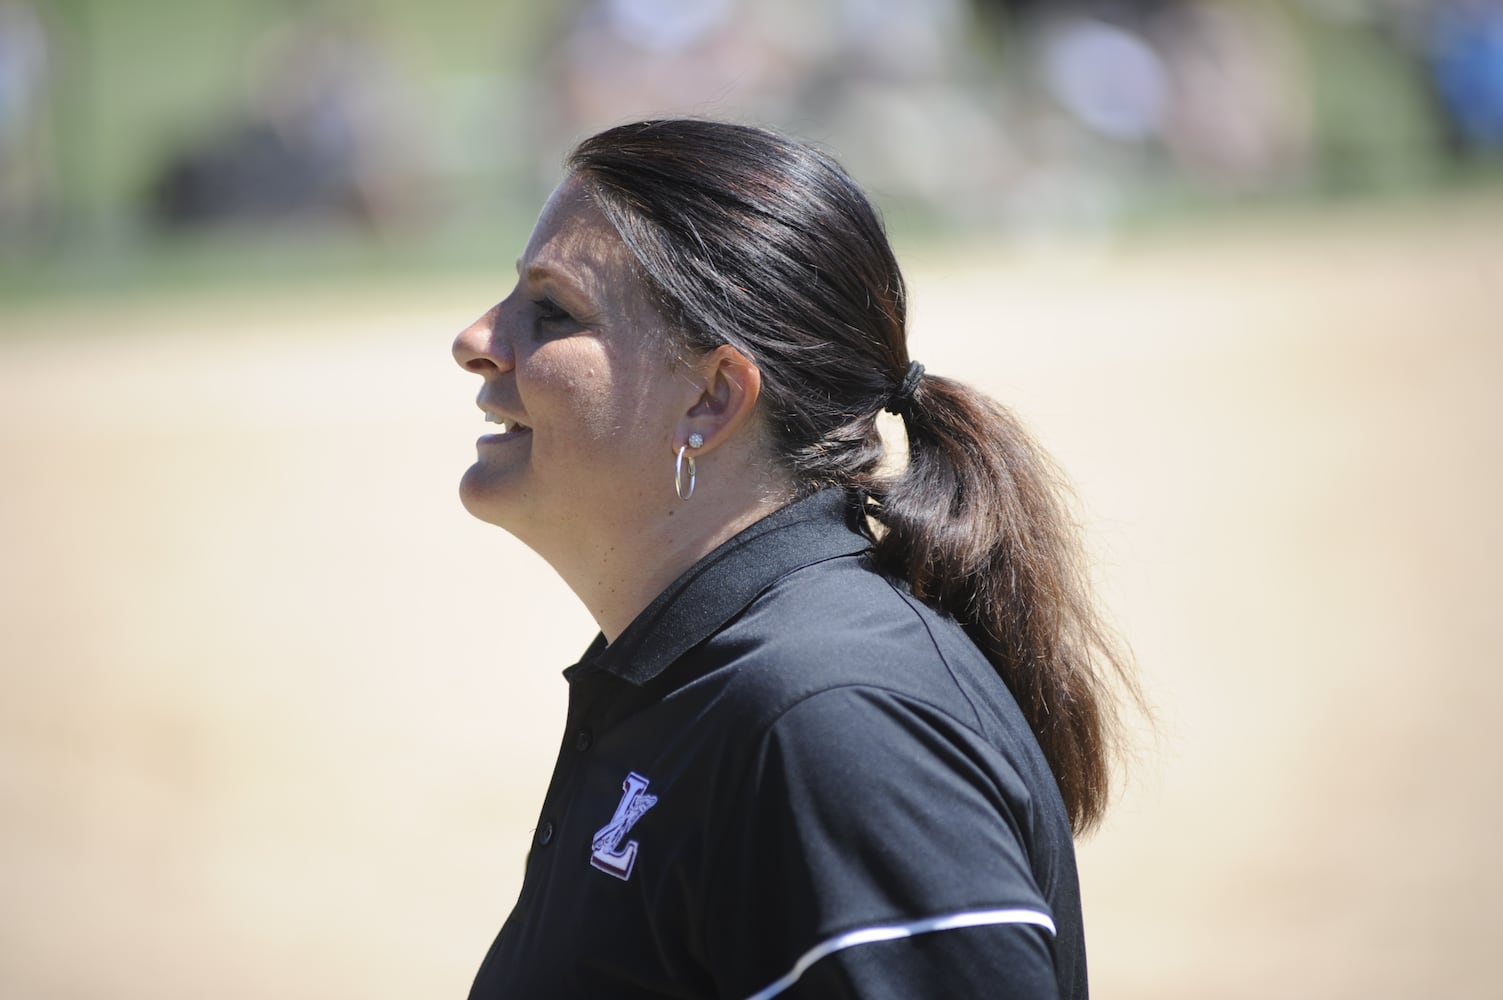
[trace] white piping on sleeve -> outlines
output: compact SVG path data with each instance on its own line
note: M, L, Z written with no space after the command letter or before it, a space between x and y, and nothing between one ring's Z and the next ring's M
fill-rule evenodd
M1027 924L1044 928L1052 935L1056 935L1056 928L1051 918L1042 912L1024 909L993 909L969 911L932 917L896 924L882 925L848 931L820 943L802 955L789 972L761 990L749 996L746 1000L771 1000L795 984L807 970L820 960L838 951L863 944L900 939L932 932L971 927L1005 924Z

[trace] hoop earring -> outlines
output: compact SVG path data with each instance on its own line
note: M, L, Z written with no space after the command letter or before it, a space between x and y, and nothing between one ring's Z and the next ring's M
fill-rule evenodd
M696 463L693 456L688 456L688 484L686 490L683 484L683 467L687 450L692 447L697 448L703 446L703 437L697 432L691 434L687 443L681 446L677 453L674 476L676 493L681 501L688 501L694 493L696 484Z

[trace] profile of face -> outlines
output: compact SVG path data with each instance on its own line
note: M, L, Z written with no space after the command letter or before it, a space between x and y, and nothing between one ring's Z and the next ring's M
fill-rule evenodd
M477 459L461 479L460 496L472 515L504 528L547 557L556 545L585 544L601 530L618 530L652 510L678 503L672 488L672 462L684 415L700 392L673 364L664 320L635 271L631 255L580 179L568 178L549 197L517 266L518 280L511 293L458 335L452 347L455 361L484 380L476 402L487 418L500 427L477 441Z

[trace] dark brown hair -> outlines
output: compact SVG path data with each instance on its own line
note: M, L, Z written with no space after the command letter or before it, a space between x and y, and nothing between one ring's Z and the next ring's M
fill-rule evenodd
M1121 740L1113 681L1136 698L1129 664L1096 612L1059 476L1013 417L994 401L951 379L924 374L899 408L908 437L908 461L900 473L885 472L877 416L909 375L904 282L881 221L862 191L833 159L808 145L764 129L702 120L662 120L619 126L584 140L567 159L569 170L588 181L598 203L620 234L686 349L703 351L734 344L762 370L762 405L774 449L803 491L838 485L864 498L875 525L877 562L964 625L1017 699L1055 774L1074 829L1081 833L1099 821L1108 797L1111 759Z

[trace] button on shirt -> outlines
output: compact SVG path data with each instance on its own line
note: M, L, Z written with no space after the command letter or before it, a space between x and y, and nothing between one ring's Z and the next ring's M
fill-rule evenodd
M609 646L598 636L580 663L568 669L569 715L558 761L541 811L520 897L476 976L470 1000L681 998L1084 998L1085 954L1071 832L1055 782L1013 698L961 627L876 570L852 503L842 491L826 491L789 506L743 531L688 570Z

